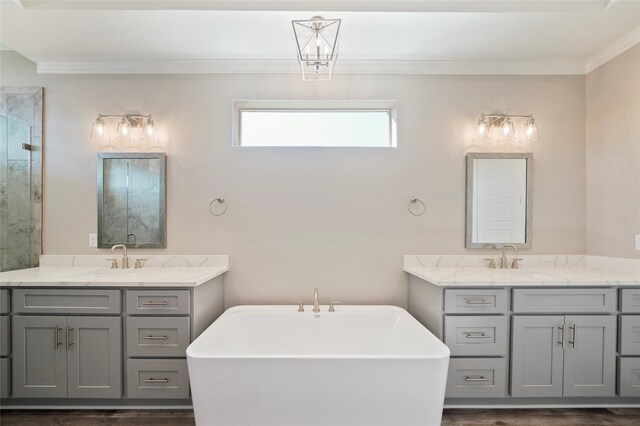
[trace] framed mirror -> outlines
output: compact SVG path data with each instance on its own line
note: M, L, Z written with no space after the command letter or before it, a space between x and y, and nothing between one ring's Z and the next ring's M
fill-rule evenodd
M132 248L166 248L166 153L99 153L97 164L98 226L98 248L109 248L115 244L123 244Z
M467 157L466 180L466 248L499 248L505 244L512 244L519 248L531 248L531 217L532 153L468 153Z

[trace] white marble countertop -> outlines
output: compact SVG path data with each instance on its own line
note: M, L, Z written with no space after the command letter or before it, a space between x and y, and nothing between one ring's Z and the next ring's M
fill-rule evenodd
M449 256L440 256L436 258L432 256L405 256L403 271L438 286L449 287L482 286L500 286L504 287L531 286L640 286L640 269L635 260L581 256L558 256L555 261L550 256L525 258L523 263L529 260L530 266L523 266L519 269L490 269L486 266L478 266L475 257Z
M584 268L537 268L510 270L493 269L474 267L404 267L404 271L408 273L438 286L565 286L569 285L580 286L618 286L623 285L640 286L640 276L631 273Z
M229 267L221 266L219 267L177 267L165 268L153 267L138 269L116 269L89 267L39 267L0 273L0 287L87 287L195 287L208 281L228 271Z

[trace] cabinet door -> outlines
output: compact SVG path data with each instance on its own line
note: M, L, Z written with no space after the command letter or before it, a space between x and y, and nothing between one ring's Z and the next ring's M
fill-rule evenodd
M66 316L14 316L12 322L13 374L13 394L14 398L33 397L67 397L67 352L64 346L64 332L66 324Z
M564 365L564 396L582 396L587 397L596 396L600 397L615 396L616 344L616 316L608 316L586 315L584 316L566 316L565 321L567 333L567 340Z
M68 398L120 398L122 394L122 326L120 317L68 317L66 334L68 353Z
M513 316L512 337L512 361L511 384L511 395L515 397L557 397L562 396L562 386L563 358L562 341L564 316Z

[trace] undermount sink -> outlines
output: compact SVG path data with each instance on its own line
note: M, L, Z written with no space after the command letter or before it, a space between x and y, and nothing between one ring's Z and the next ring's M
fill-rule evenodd
M546 279L550 277L547 275L539 272L523 269L495 269L490 271L497 276L503 276L513 278L521 277L523 278Z
M131 268L127 269L106 269L100 268L102 269L98 269L93 272L94 275L117 275L128 274L136 272L136 270Z

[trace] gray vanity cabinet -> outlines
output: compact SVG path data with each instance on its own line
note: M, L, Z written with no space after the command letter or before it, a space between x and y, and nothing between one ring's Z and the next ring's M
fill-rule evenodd
M13 396L17 398L66 398L120 398L122 394L121 364L122 360L122 317L48 316L14 316L12 325L13 349Z
M13 396L17 398L32 397L54 398L67 396L67 354L64 344L63 334L66 326L66 317L54 316L14 316L13 321L13 346Z
M615 396L616 348L616 317L608 315L568 315L520 316L513 316L511 391L513 397L558 397L562 396L585 397L600 397Z
M122 394L122 381L121 377L122 365L122 319L118 317L67 317L67 324L69 331L66 344L68 345L68 389L67 396L71 398L120 398Z
M518 396L538 397L545 396L562 396L563 392L562 384L563 370L563 352L561 340L561 328L564 322L564 316L514 316L512 324L512 359L511 382L511 396Z

